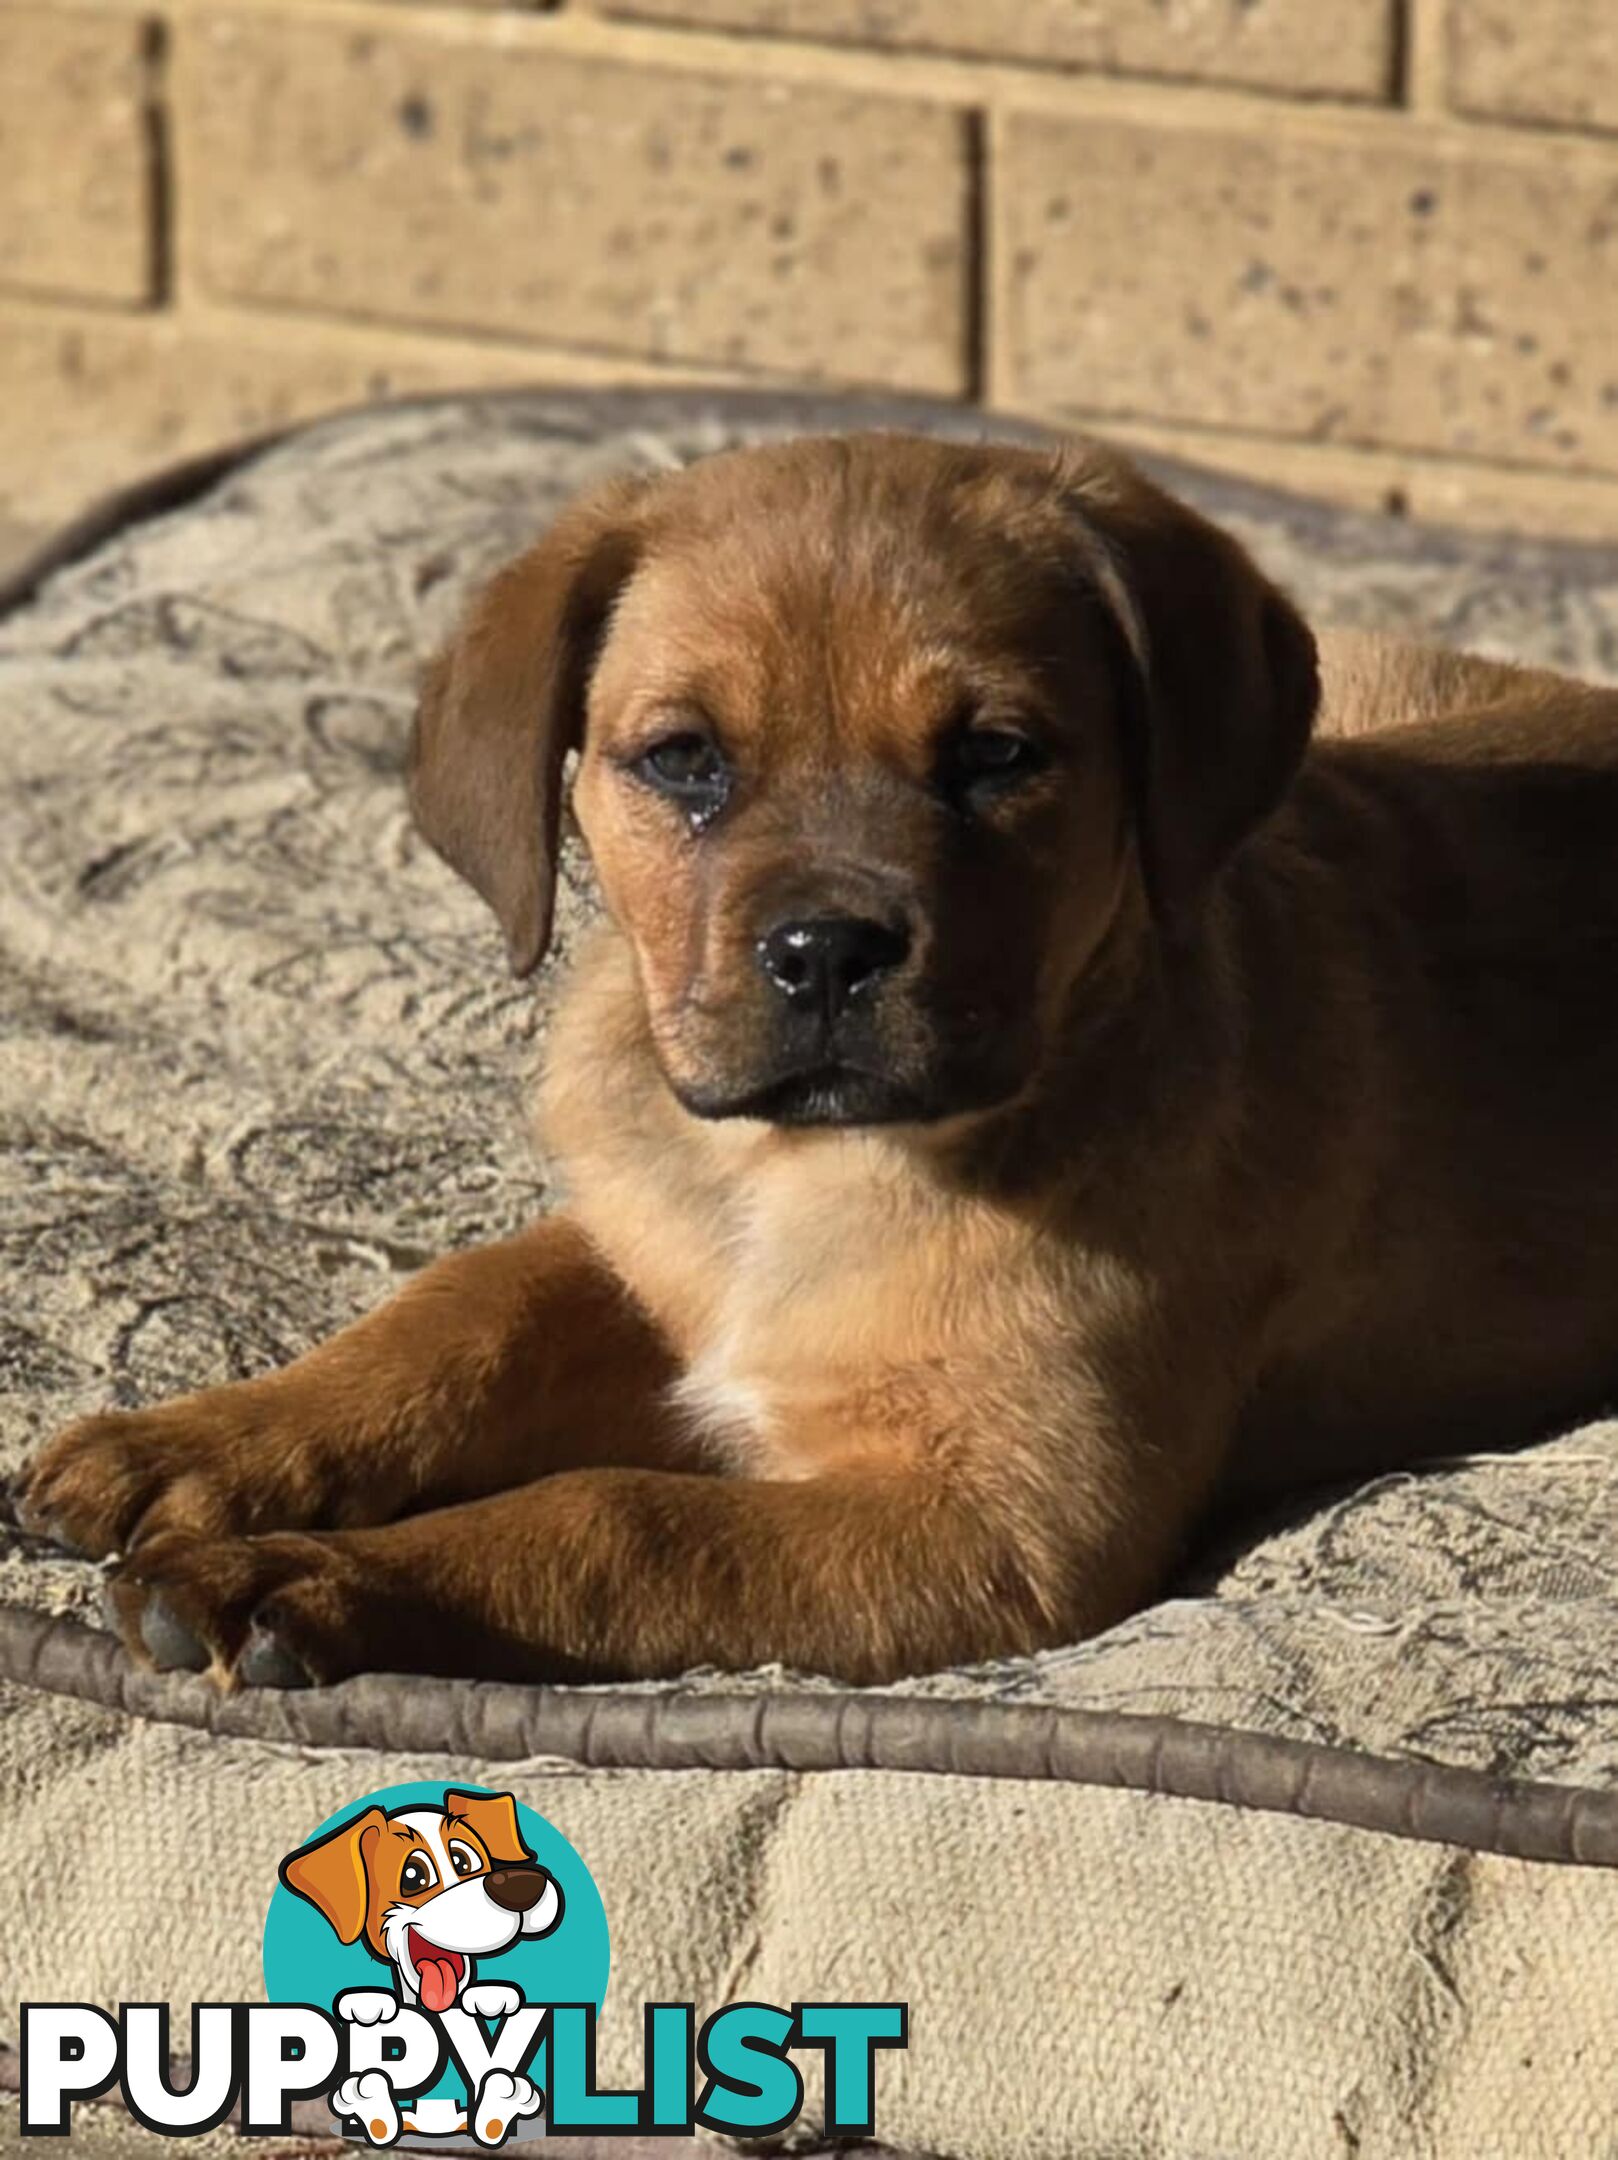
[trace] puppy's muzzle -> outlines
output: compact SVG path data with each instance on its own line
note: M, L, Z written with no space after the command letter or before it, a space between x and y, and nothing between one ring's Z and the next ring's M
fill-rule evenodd
M828 1028L860 997L871 993L882 978L901 966L911 950L908 928L868 917L848 914L830 914L779 923L760 939L755 951L760 970L776 994L795 1015L818 1016Z
M485 1889L490 1899L504 1911L524 1914L539 1902L547 1887L547 1875L538 1868L508 1867L491 1871L485 1879Z

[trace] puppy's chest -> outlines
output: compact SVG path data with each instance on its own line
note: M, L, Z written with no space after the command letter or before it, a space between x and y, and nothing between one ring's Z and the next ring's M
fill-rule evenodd
M719 1466L774 1477L812 1476L857 1452L900 1453L956 1417L968 1369L981 1354L985 1308L1005 1298L1008 1226L990 1211L949 1196L895 1143L875 1134L786 1135L748 1122L707 1124L685 1115L668 1094L638 1030L636 1002L606 967L582 977L556 1030L540 1121L571 1212L666 1336L683 1369L674 1397L694 1436Z
M853 1453L910 1444L927 1421L916 1400L921 1375L944 1364L953 1332L946 1300L934 1294L928 1261L939 1235L885 1166L865 1158L863 1142L829 1143L810 1164L766 1138L754 1150L730 1134L716 1143L729 1157L722 1174L677 1171L670 1157L643 1187L633 1229L609 1255L672 1340L684 1367L673 1400L709 1459L725 1469L783 1478L818 1474ZM615 1224L631 1230L628 1212L614 1208ZM589 1198L580 1193L581 1211L589 1222Z
M711 1457L725 1467L780 1478L814 1475L858 1455L911 1448L927 1420L917 1400L923 1374L945 1363L950 1329L907 1270L903 1243L862 1213L766 1190L743 1203L724 1255L722 1285L706 1326L691 1347L674 1398Z

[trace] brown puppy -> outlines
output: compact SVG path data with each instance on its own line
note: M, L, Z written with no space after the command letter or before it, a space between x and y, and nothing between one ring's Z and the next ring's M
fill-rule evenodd
M1331 725L1419 724L1305 751L1318 694L1314 645L1299 617L1231 541L1093 446L1060 457L871 436L755 449L583 501L484 594L426 683L411 786L425 833L493 905L520 971L546 950L565 757L581 751L574 799L609 912L553 1026L543 1122L572 1187L569 1209L505 1244L440 1261L387 1306L281 1374L70 1429L36 1461L24 1508L92 1552L122 1549L125 1626L161 1651L196 1636L222 1676L327 1678L371 1666L523 1677L641 1675L778 1660L863 1681L1060 1642L1113 1622L1152 1594L1219 1480L1299 1480L1424 1451L1527 1437L1618 1383L1618 694L1469 661L1359 651L1327 683Z

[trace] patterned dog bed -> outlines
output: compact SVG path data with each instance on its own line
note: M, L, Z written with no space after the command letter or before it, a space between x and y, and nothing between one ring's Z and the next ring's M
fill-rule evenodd
M560 1690L366 1677L330 1691L213 1695L199 1679L136 1672L101 1628L98 1571L14 1530L0 1530L0 1908L6 1911L1 2041L27 1999L173 2002L254 1998L263 1913L279 1859L345 1802L414 1777L510 1788L572 1838L597 1876L613 1934L601 2077L636 2077L643 2001L908 2000L911 2040L879 2070L879 2134L912 2154L1098 2156L1596 2153L1618 2141L1618 1422L1318 1495L1218 1535L1161 1604L1087 1645L864 1693L788 1672L694 1673L672 1686ZM591 900L571 862L556 963L533 987L507 980L491 923L410 831L399 779L415 669L466 592L584 482L768 433L881 422L981 433L959 410L550 392L418 403L343 418L192 472L88 525L13 586L0 623L0 1470L73 1414L264 1369L351 1319L437 1250L510 1231L547 1197L523 1117L556 969ZM1618 679L1618 553L1427 532L1171 471L1168 480L1239 532L1318 620L1397 629Z

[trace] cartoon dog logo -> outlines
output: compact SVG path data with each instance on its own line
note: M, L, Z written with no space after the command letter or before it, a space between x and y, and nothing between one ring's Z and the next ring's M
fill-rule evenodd
M513 1796L449 1790L440 1806L411 1805L389 1812L373 1804L287 1857L278 1871L285 1887L317 1908L345 1946L362 1940L373 1957L392 1968L393 1989L347 1989L333 2005L338 2015L354 2023L381 2024L405 2006L439 2014L458 2007L484 2019L506 2017L522 2005L522 1991L506 1983L477 1981L475 1962L553 1932L564 1914L560 1886L523 1843ZM449 2132L466 2126L465 2112L428 2100L400 2119L384 2075L371 2071L340 2086L332 2099L340 2114L359 2120L373 2143L391 2142L400 2129ZM497 2142L515 2117L537 2113L541 2098L525 2079L494 2070L484 2082L500 2088L476 2095L472 2126L480 2142Z

